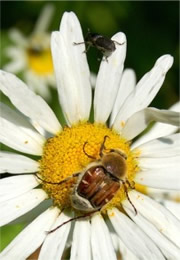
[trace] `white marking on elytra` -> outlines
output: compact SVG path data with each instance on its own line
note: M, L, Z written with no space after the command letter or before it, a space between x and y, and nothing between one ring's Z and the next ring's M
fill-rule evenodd
M81 181L85 184L89 184L87 181L83 180Z
M88 169L87 174L92 177L92 175L90 171Z
M106 184L104 181L100 184L100 188L103 188Z

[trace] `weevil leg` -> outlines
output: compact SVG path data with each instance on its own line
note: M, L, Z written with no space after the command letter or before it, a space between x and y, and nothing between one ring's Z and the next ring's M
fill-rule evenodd
M83 52L83 53L87 53L90 47L90 45L87 45L87 47Z
M73 42L73 45L78 45L85 44L85 42L78 42L80 43Z
M113 42L119 45L122 45L126 42L121 43L117 42L118 41L113 40Z
M102 51L103 56L102 61L106 61L108 64L108 56L105 56L103 52Z

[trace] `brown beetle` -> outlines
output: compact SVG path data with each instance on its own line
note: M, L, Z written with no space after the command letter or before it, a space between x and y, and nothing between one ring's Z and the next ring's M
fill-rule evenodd
M127 158L125 154L119 150L112 149L107 153L104 154L103 152L105 148L105 142L108 137L109 136L105 136L103 142L101 146L99 155L100 159L98 160L94 157L86 153L85 148L87 142L83 145L83 150L86 155L92 159L97 160L87 166L87 167L80 175L71 197L71 201L72 207L81 211L88 212L100 209L112 199L121 186L121 182L125 185L126 181L125 177L126 171L126 160ZM128 190L125 188L126 192Z
M56 183L46 182L52 184L61 184L65 182L74 177L79 177L70 198L72 207L76 210L81 211L85 214L76 217L65 222L56 228L50 231L50 233L54 231L63 225L73 220L85 217L90 216L94 213L102 209L115 195L118 190L123 186L128 200L134 209L136 215L137 211L135 207L132 203L128 195L128 190L127 186L134 189L126 178L126 172L127 168L126 163L127 156L119 149L110 149L109 153L104 153L105 147L105 142L108 137L109 136L105 136L102 145L101 145L99 154L100 160L86 153L85 148L88 142L85 142L83 146L83 150L86 156L96 161L91 163L84 169L84 171L76 173L71 176L60 182Z

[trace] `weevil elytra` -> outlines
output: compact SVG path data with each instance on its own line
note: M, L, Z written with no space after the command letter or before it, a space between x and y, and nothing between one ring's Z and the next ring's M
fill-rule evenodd
M109 60L107 59L116 49L116 45L114 44L122 45L125 43L120 43L116 41L112 40L105 36L95 33L88 32L85 38L85 40L84 42L80 42L78 43L74 42L74 45L85 44L87 45L87 47L85 51L87 53L90 47L94 47L98 49L102 53L106 60L107 61Z

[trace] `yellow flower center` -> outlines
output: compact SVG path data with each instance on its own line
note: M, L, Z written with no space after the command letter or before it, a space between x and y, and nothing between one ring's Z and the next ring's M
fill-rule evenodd
M134 176L138 169L137 165L136 156L130 149L129 143L127 141L114 131L101 124L80 123L70 128L69 127L65 127L62 132L53 137L48 139L44 147L44 152L41 160L40 161L40 169L39 176L45 181L41 183L44 189L49 195L49 197L53 199L55 205L56 205L62 209L64 208L71 207L70 199L73 189L77 182L77 177L68 178L73 174L78 172L82 172L84 168L88 166L88 164L96 160L89 157L91 156L100 159L100 148L106 135L108 137L105 142L105 153L110 149L119 149L125 153L127 157L126 164L127 164L126 177L131 184ZM109 208L115 206L120 208L121 201L126 198L126 195L122 184L119 189L112 199L100 211L105 212ZM67 178L68 180L58 185L53 183L60 182ZM85 152L83 148L86 142ZM47 182L51 182L53 184L46 183Z
M27 58L30 69L36 74L37 74L40 76L45 76L49 75L53 73L53 66L51 52L50 48L43 49L39 48L29 48L27 51Z

